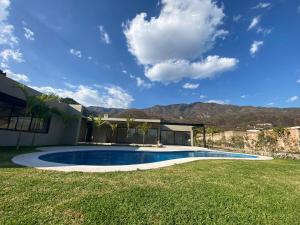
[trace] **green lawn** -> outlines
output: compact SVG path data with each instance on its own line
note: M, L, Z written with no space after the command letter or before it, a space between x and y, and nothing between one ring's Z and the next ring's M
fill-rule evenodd
M14 149L0 150L0 224L125 224L278 224L291 225L300 224L300 161L284 160L260 161L201 161L178 165L156 170L113 173L72 173L54 172L18 167L9 162L10 158L17 153ZM21 149L19 153L33 151L30 149Z

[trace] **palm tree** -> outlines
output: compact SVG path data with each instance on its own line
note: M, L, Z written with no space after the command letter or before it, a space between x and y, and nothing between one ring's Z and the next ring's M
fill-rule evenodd
M127 117L126 120L127 129L127 133L126 137L128 138L130 129L134 122L134 119L130 117Z
M105 124L107 122L103 120L102 117L98 116L97 117L91 116L87 117L92 121L92 124L93 128L99 128ZM106 137L107 139L107 134Z
M111 138L111 143L112 141L112 140L114 136L116 130L118 126L118 124L116 123L114 124L107 121L106 120L106 125L107 123L110 127L112 131Z
M15 84L15 88L17 88L22 91L23 94L25 98L25 108L24 117L21 123L20 129L19 129L17 141L16 146L16 150L19 150L20 146L20 144L22 133L22 129L24 125L24 122L25 118L31 115L32 115L33 109L36 105L37 104L37 100L35 96L33 96L29 95L27 89L25 85L21 84L17 84L16 86Z
M149 129L151 128L151 124L150 124L146 122L144 123L143 123L138 126L142 133L143 137L143 146L145 143L145 137L148 133Z
M56 95L52 94L46 95L48 94L44 94L36 96L31 96L35 98L34 104L32 109L33 111L33 113L32 113L38 125L37 127L39 127L42 120L50 117L53 111L49 108L48 103L52 101L59 100L59 99ZM31 146L34 146L36 136L36 132L33 133L33 136ZM34 129L32 130L34 131Z

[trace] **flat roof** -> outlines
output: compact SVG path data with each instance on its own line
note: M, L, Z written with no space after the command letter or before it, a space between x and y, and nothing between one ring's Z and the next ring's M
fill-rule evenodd
M159 119L137 119L133 118L134 120L134 122L141 122L156 123L161 123L161 120ZM104 117L103 116L102 120L107 121L125 122L128 120L126 118L122 118L106 117L108 118Z
M182 122L177 122L169 121L161 119L147 119L135 118L131 118L135 121L133 122L139 122L144 123L142 122L153 123L158 123L164 125L171 125L194 126L202 127L205 125L201 123ZM119 122L126 122L127 118L108 117L102 117L103 122L104 121ZM87 118L86 116L85 118Z

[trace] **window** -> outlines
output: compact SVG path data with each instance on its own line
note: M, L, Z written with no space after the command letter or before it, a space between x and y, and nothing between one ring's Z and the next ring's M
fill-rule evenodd
M161 131L161 140L162 144L170 145L174 145L174 132L172 131Z
M8 96L0 92L0 129L4 129L20 131L36 132L43 133L47 133L50 123L50 118L35 118L34 115L28 116L25 117L25 110L24 103L19 99L15 99L14 97Z
M11 113L12 109L12 105L4 102L0 102L0 128L4 128L4 129L8 128L9 120Z

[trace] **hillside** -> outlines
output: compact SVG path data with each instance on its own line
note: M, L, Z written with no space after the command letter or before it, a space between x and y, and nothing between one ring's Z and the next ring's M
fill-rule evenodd
M230 129L241 130L253 128L258 124L265 123L271 123L275 126L295 126L300 125L300 108L270 108L246 106L223 105L212 103L206 103L196 102L198 103L186 104L176 104L164 106L158 105L149 108L141 109L120 109L96 107L87 107L90 113L97 115L109 114L109 116L122 117L129 116L139 118L161 118L170 121L195 122L204 123L208 125L212 125L224 129Z

